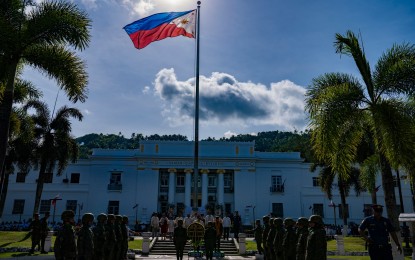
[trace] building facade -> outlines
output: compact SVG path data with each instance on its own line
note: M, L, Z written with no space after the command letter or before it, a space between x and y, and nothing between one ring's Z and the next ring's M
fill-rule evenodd
M61 176L49 172L44 186L39 213L49 211L56 214L56 222L63 210L71 209L79 216L86 212L97 214L102 212L126 215L132 220L136 219L143 223L148 223L153 212L164 212L170 209L183 214L189 213L193 204L194 183L193 178L193 155L194 143L185 141L142 141L138 150L127 150L95 149L90 157L69 165ZM251 224L253 220L269 213L282 217L291 217L295 218L317 214L321 215L326 223L341 223L342 208L337 206L340 202L338 189L334 186L332 202L322 191L319 185L318 172L310 172L310 164L304 163L298 152L286 153L258 152L254 150L255 142L200 142L198 193L199 212L206 213L206 209L212 210L214 214L239 211L245 225ZM27 175L19 173L10 176L9 187L2 221L17 221L30 219L33 211L37 172L32 171ZM359 223L365 216L370 215L371 195L367 192L362 192L358 197L352 190L347 200L346 212L349 222ZM412 212L412 197L409 185L406 181L401 181L405 212ZM378 203L384 204L383 192L381 187L377 193ZM381 185L380 176L376 183ZM58 198L55 203L51 203L54 198ZM396 192L398 198L398 188Z

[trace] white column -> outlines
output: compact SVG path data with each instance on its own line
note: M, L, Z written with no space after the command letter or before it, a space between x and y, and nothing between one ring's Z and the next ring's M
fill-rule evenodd
M209 170L205 169L203 169L202 171L201 169L202 176L202 180L201 184L202 188L202 208L206 207L205 206L208 202L208 174Z
M168 203L171 204L175 204L175 183L176 169L169 169L169 186L168 199Z
M184 203L186 207L192 207L191 202L191 175L193 170L191 169L186 169L185 172L185 199Z
M224 176L225 170L217 170L218 176L217 194L217 204L224 206Z

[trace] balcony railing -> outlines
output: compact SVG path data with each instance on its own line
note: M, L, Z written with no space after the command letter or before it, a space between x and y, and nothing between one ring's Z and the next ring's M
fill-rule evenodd
M198 187L198 192L201 193L202 192L202 188L200 187ZM191 190L192 194L194 191L194 187L192 187Z
M224 189L224 193L233 193L234 191L233 187L225 187Z
M185 193L185 187L176 187L176 193Z
M217 192L217 188L215 187L208 187L208 193L216 193Z
M160 187L160 191L159 189L160 193L167 193L169 189L169 187Z
M111 191L121 191L122 189L122 184L108 184L108 185L107 189Z
M283 193L284 191L284 186L282 185L278 185L276 186L271 186L270 188L270 192L273 193Z

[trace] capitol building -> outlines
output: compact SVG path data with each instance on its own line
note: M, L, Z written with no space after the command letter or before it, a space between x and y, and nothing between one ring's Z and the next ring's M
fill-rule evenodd
M102 149L93 149L92 155L87 159L81 159L67 167L61 177L52 172L46 175L39 213L56 210L56 220L59 220L60 212L71 208L77 216L87 212L98 214L102 212L126 215L132 220L138 219L142 223L148 223L153 212L164 212L171 208L176 212L189 213L193 204L194 183L193 178L193 158L194 142L184 141L141 141L139 149L130 150ZM276 216L296 218L313 214L320 214L328 224L341 224L342 207L331 207L331 202L319 187L318 171L310 172L310 163L305 163L298 152L259 152L254 150L255 142L199 142L199 161L198 204L200 212L206 213L206 206L210 205L218 213L239 211L244 225L252 224L253 220L273 212ZM10 176L8 192L2 221L11 221L28 220L32 216L38 171L31 171L28 175L17 173ZM358 197L352 190L347 198L346 212L349 222L360 223L365 216L370 215L371 194L363 191ZM411 201L412 197L409 184L402 179L402 190L405 211L413 212ZM339 190L334 186L332 202L336 205L340 203ZM378 203L384 204L383 191L381 187L377 193ZM51 203L51 199L58 197L55 208ZM375 185L381 185L380 176ZM396 192L398 198L398 188Z

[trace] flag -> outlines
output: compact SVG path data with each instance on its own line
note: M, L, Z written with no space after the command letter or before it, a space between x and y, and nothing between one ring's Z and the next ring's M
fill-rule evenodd
M375 193L378 192L381 186L381 185L377 186L375 189Z
M51 202L52 206L54 206L55 208L56 204L56 200L60 199L60 194L57 195L53 198Z
M333 201L331 199L329 206L330 207L335 207L335 205Z
M161 13L155 14L136 21L127 25L123 28L127 33L133 42L134 46L138 49L144 48L152 42L162 40L168 37L185 36L191 38L195 38L196 18L196 10L189 10L191 11Z

